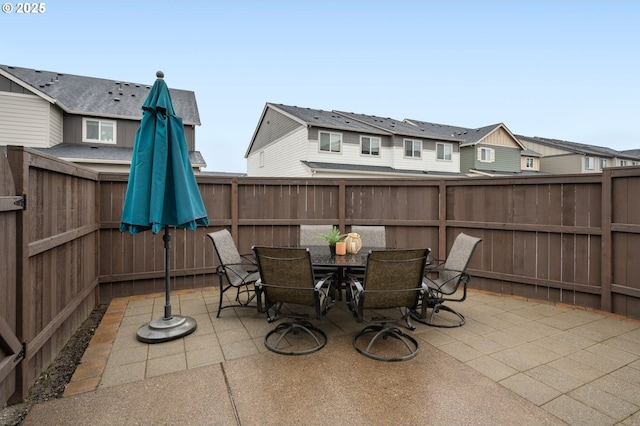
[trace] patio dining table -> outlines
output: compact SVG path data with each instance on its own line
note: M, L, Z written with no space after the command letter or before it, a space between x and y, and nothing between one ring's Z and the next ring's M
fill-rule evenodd
M338 299L341 300L342 296L342 287L344 280L346 270L350 268L364 269L366 266L368 254L370 250L377 250L384 249L384 247L363 247L356 253L348 253L341 255L332 254L326 244L321 246L311 246L307 247L310 253L312 263L314 268L335 269L336 273L336 280L338 284ZM349 292L346 292L346 302L350 302Z

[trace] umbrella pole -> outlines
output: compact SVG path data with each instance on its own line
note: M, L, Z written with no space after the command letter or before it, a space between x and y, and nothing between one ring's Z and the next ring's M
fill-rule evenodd
M176 339L187 335L195 331L197 324L195 320L191 317L177 315L173 316L171 312L170 293L170 243L171 237L169 231L169 225L164 226L165 231L163 237L165 252L165 288L166 292L164 312L164 316L145 324L138 329L137 334L137 340L146 343L160 343Z
M169 226L165 224L163 237L165 252L165 290L166 296L165 296L164 319L169 321L172 317L170 297L170 260L171 236L169 232Z

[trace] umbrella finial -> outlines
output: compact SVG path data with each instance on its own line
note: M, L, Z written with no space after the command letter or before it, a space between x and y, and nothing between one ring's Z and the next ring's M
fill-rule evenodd
M162 79L164 78L164 73L161 71L157 71L156 74L157 78Z

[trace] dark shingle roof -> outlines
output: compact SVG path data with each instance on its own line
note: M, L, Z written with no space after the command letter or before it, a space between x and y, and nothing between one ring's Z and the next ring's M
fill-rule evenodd
M133 148L104 145L62 143L49 148L34 148L34 149L59 158L74 160L91 160L120 163L130 163L132 158ZM199 151L190 151L189 156L192 167L206 167L206 162Z
M32 87L35 93L40 92L55 100L55 103L68 113L83 114L116 118L141 119L142 115L141 107L146 98L153 83L141 84L117 80L89 77L3 65L0 65L0 69ZM170 89L171 96L177 115L183 119L183 123L189 125L201 125L194 91Z
M278 104L268 103L269 107L285 112L303 122L307 124L319 127L329 128L348 131L356 131L374 134L388 134L375 127L370 126L348 118L335 112L316 109Z
M462 145L476 143L502 124L495 124L473 129L469 128L441 124L412 119L406 119L407 122L412 123L421 128L424 129L425 133L433 135L435 137L443 137L454 138L460 141Z
M436 133L430 132L421 126L412 124L407 122L390 118L386 118L362 114L353 113L338 111L334 111L334 112L344 116L375 127L395 135L407 136L452 141L463 141L455 136L440 133Z
M585 144L574 142L534 136L532 137L520 135L516 135L516 137L526 144L528 142L541 144L576 153L604 157L618 157L638 160L640 157L629 152L619 151L606 147Z

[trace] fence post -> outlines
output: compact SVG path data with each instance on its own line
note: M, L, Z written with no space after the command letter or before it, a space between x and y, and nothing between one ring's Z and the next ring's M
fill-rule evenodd
M601 310L608 312L612 312L612 296L611 292L612 272L613 268L612 261L612 229L611 225L612 221L612 169L605 169L602 173L602 181L601 185L602 191L602 207L601 239L602 261L601 276Z
M28 324L26 311L33 308L33 295L26 293L31 291L31 287L28 283L29 277L28 263L29 259L28 249L29 237L29 169L28 156L23 146L7 146L7 157L13 177L16 194L26 194L27 208L17 212L16 223L16 337L22 342L27 344L26 350L29 350L28 344L33 337L28 334ZM27 396L28 388L28 374L29 368L26 355L23 360L16 368L16 385L14 394L8 402L10 404L21 402Z

